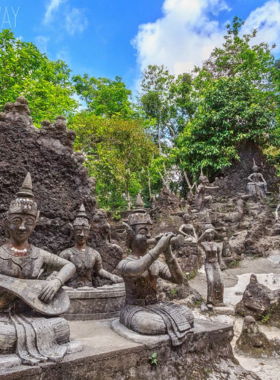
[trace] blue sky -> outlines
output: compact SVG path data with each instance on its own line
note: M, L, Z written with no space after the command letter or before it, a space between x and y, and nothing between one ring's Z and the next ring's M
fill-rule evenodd
M17 37L21 37L25 41L32 41L52 59L64 59L76 75L86 73L96 77L110 77L121 76L130 88L136 89L141 70L149 64L165 64L174 75L191 70L194 65L200 65L203 60L207 58L214 47L221 45L227 22L237 15L245 20L244 33L255 27L261 28L256 42L280 43L280 0L123 0L0 0L0 28L11 28ZM280 46L275 49L275 55L279 56Z

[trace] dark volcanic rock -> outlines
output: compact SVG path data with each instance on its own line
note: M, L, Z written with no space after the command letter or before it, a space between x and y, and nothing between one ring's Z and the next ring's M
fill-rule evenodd
M0 237L0 245L5 242L4 226L3 222L10 203L18 191L28 171L31 173L34 193L40 210L40 218L33 234L30 239L33 244L57 254L68 247L73 246L74 242L71 231L71 225L81 204L84 203L89 217L92 221L98 208L97 202L94 195L95 181L87 178L87 170L83 165L84 158L82 154L73 152L73 144L75 137L75 133L67 128L65 118L59 115L54 124L44 120L41 130L33 126L27 102L24 98L20 96L15 103L8 103L5 107L5 112L0 115ZM92 230L91 242L93 246L100 244L101 235ZM118 258L109 263L106 256L104 263L105 269L110 269L117 265Z

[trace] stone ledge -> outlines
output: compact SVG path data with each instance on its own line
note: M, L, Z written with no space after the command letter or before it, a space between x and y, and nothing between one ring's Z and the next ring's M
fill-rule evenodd
M110 329L110 321L100 321L70 322L73 339L80 341L85 348L84 351L66 356L62 362L56 364L52 363L45 363L39 366L33 367L22 366L7 370L0 370L0 380L40 380L44 379L59 380L78 380L82 379L93 380L120 380L124 379L147 380L154 378L158 380L183 380L204 379L206 371L217 379L237 380L241 379L252 380L260 379L257 376L243 369L234 357L230 343L233 335L232 326L201 320L195 320L194 332L183 345L175 349L171 348L169 342L160 343L151 349L123 338ZM159 365L151 365L148 358L156 351Z

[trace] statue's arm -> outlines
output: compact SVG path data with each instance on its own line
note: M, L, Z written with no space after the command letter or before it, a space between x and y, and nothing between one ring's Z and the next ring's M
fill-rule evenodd
M264 184L267 185L267 183L262 174L260 173L262 179Z
M187 236L189 236L184 232L184 228L185 224L184 224L179 227L179 231L182 235Z
M107 271L103 268L103 265L101 256L99 252L95 251L96 254L94 268L95 273L101 278L108 279L114 282L115 283L119 283L123 281L121 278Z
M76 271L76 268L74 264L62 257L52 254L48 252L44 251L44 264L58 271L57 276L56 274L56 279L60 281L61 285L62 285L66 282L71 278L72 278Z
M254 182L252 178L251 178L253 174L253 173L247 177L250 181Z
M137 260L133 261L125 260L127 259L121 260L121 261L118 265L116 270L119 275L126 276L130 276L134 277L139 276L144 273L159 256L161 252L158 251L154 248L149 251L142 257Z
M183 274L183 273L179 264L176 257L171 254L166 260L166 265L159 263L160 267L159 275L162 279L178 284L182 284L184 279Z

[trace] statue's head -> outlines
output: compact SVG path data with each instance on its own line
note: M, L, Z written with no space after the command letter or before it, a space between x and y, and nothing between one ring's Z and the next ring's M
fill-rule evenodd
M131 215L129 215L128 220L127 242L127 246L134 252L141 254L145 253L148 247L147 241L151 236L150 230L150 226L152 223L150 216L144 209L135 209Z
M215 230L211 228L210 228L206 230L205 233L206 237L205 235L207 241L213 241L215 236Z
M86 244L87 241L89 236L90 226L87 214L86 213L84 205L82 203L73 224L75 241L77 245L82 245Z
M30 173L27 173L26 177L22 185L22 186L17 194L16 199L11 202L9 209L6 215L5 228L6 234L9 239L15 244L21 245L25 243L35 228L39 213L37 208L37 204L34 199L34 195L32 191L32 182Z
M210 183L209 182L209 180L207 176L203 175L202 174L199 178L200 182L204 184Z
M184 214L183 217L183 219L185 223L189 223L191 219L190 215L188 214Z

